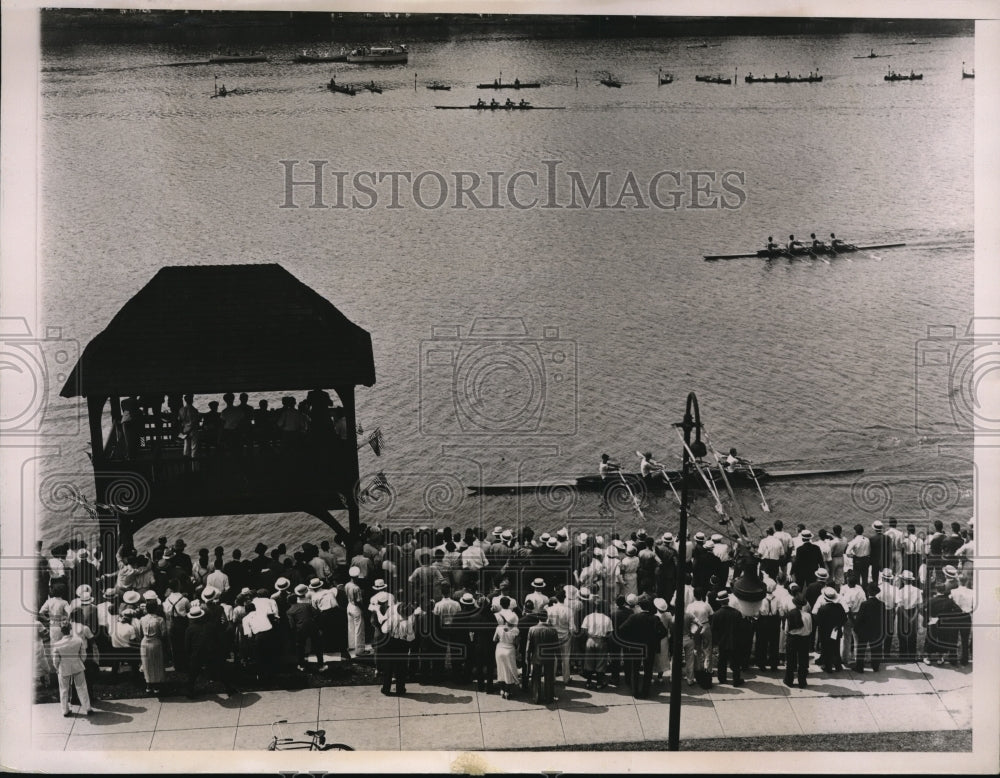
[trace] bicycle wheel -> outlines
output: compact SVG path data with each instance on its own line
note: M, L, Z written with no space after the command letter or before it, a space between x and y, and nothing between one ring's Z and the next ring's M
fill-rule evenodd
M354 751L355 749L348 745L341 743L328 743L318 749L324 751L336 750L341 751Z

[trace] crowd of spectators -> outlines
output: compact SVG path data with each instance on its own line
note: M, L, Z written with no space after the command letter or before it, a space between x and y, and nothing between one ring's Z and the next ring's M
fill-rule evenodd
M634 696L643 697L670 675L674 629L683 629L683 667L687 684L741 683L747 670L783 673L784 683L805 685L813 663L823 672L878 670L887 661L966 664L971 660L971 613L974 607L972 526L934 524L923 534L910 524L902 532L891 519L845 533L838 527L813 533L801 524L793 536L776 520L758 542L695 531L685 542L685 570L678 569L679 542L670 532L597 535L559 530L538 535L529 529L368 529L354 543L341 536L291 548L257 543L246 559L240 549L202 548L192 557L183 540L163 537L149 550L122 546L111 559L77 541L56 546L38 559L38 675L43 684L57 675L65 712L74 683L85 708L125 666L150 694L165 692L169 666L175 691L196 695L207 679L227 690L273 680L277 672L328 674L331 664L373 658L383 694L405 694L408 677L470 685L506 696L525 694L535 703L555 700L557 678L565 685L578 673L589 687L626 684Z

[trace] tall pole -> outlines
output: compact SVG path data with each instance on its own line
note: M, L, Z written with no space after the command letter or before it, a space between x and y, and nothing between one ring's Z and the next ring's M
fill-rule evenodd
M684 670L683 655L684 622L686 574L688 484L691 464L689 449L698 457L702 457L707 449L701 441L701 431L700 414L696 396L692 391L687 397L685 414L682 423L673 425L683 429L685 444L683 455L681 501L678 534L678 587L675 593L673 653L669 707L668 751L679 751L682 683ZM690 442L692 429L696 432L695 443Z

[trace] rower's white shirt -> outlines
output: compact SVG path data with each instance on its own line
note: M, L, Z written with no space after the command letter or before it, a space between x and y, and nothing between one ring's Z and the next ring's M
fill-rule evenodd
M619 472L619 467L615 464L602 462L599 466L599 474L604 478Z
M640 469L641 475L645 477L663 468L662 466L654 460L650 460L643 458L641 462Z

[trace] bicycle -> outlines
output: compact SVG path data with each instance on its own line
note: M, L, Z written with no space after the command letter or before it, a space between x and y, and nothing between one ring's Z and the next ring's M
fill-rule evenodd
M267 747L267 751L290 750L333 751L354 751L354 747L341 743L326 743L326 730L307 730L304 735L311 737L309 741L302 740L298 741L290 737L285 737L283 732L276 733L274 728L278 725L286 724L288 720L279 720L271 723L271 730L272 738Z

